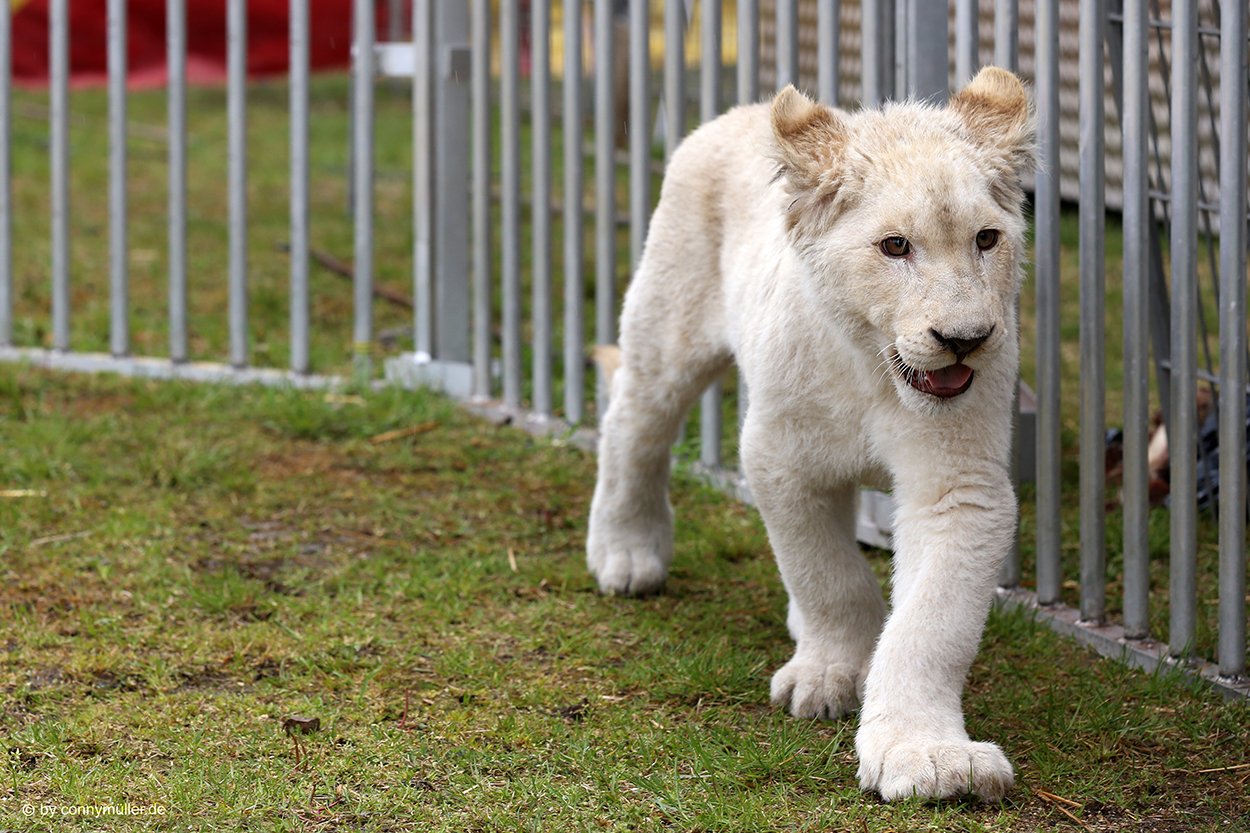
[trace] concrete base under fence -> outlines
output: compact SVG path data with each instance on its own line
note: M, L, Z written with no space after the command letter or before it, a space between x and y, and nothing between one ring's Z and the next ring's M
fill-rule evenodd
M211 362L175 362L163 358L115 356L102 353L79 353L33 348L0 347L0 361L27 364L37 367L73 372L94 373L102 372L142 378L165 379L242 384L284 385L296 388L320 389L338 386L344 381L339 377L311 374L300 374L292 371L267 368L239 368L226 364Z
M1167 645L1152 639L1128 639L1121 627L1113 624L1083 621L1078 611L1063 604L1039 605L1035 594L1020 588L1000 588L996 599L1001 606L1020 607L1036 612L1037 618L1057 632L1074 639L1105 657L1117 660L1150 673L1158 673L1176 669L1197 676L1217 691L1227 700L1250 699L1250 678L1229 679L1219 676L1217 665L1200 660L1179 660L1170 656Z
M473 365L465 362L434 360L427 353L405 353L384 363L384 374L387 381L405 387L423 386L437 390L458 399L468 399L473 393Z

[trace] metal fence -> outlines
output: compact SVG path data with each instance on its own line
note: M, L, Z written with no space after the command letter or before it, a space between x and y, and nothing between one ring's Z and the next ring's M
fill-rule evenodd
M1033 184L1035 241L1031 330L1023 334L1035 357L1036 419L1023 434L1034 473L1035 557L1026 565L1016 551L1003 573L1002 599L1037 606L1053 624L1107 653L1151 669L1169 661L1191 665L1227 695L1246 695L1246 532L1247 18L1243 2L1080 0L954 0L950 7L917 0L764 0L736 1L413 0L409 42L377 44L374 2L356 2L350 143L354 253L352 340L355 376L374 376L374 97L378 74L407 76L412 96L412 350L385 362L386 376L403 383L433 385L478 404L491 402L540 430L552 432L593 424L604 403L587 365L588 345L613 343L621 287L640 254L663 160L692 125L793 81L828 102L856 106L908 95L941 99L985 60L1019 69L1021 19L1032 23L1028 54L1038 113L1040 168ZM0 335L0 358L48 366L155 376L326 385L310 357L308 0L291 2L289 368L255 367L250 353L245 1L230 0L228 120L228 353L211 362L189 360L185 26L181 1L170 0L168 31L168 348L164 355L135 357L129 325L127 222L127 189L126 3L110 0L108 292L111 312L107 354L74 351L71 340L68 0L50 0L49 210L49 344L18 343L13 317L25 279L14 272L8 17L0 18ZM1107 325L1122 316L1123 340L1123 426L1122 565L1108 589ZM1062 274L1061 225L1061 101L1079 79L1079 274ZM730 378L706 393L688 436L705 471L722 472L733 443L724 436L747 396ZM1171 451L1167 577L1151 569L1151 403L1161 406ZM1122 310L1107 307L1106 151L1108 136L1123 152ZM1079 281L1079 377L1063 376L1063 288ZM1065 421L1079 423L1079 497L1071 496L1061 475ZM1201 663L1200 589L1218 596L1214 663ZM1208 391L1218 423L1218 452L1200 453L1199 385ZM1152 582L1167 584L1167 645L1151 640ZM1079 499L1079 565L1065 565L1064 522ZM888 513L866 497L865 524L888 536ZM1079 33L1078 65L1069 67L1060 46L1065 33ZM1080 414L1064 413L1063 391L1079 384ZM1218 548L1218 559L1200 559L1199 539ZM1108 77L1117 128L1107 130ZM1063 602L1074 578L1079 597Z

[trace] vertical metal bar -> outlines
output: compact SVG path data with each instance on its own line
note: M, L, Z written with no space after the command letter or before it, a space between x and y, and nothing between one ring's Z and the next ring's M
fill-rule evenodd
M52 326L53 346L54 350L67 351L70 347L70 335L69 156L69 54L68 49L69 25L68 0L49 0L50 54L50 120L51 214Z
M905 75L908 94L922 100L941 103L948 97L949 33L948 11L946 5L920 0L906 0L906 30Z
M448 371L459 365L471 373L469 282L464 278L470 273L470 204L467 184L470 180L470 141L471 95L469 77L472 60L467 51L471 30L468 4L461 2L435 2L429 67L434 88L432 151L432 260L431 272L433 305L429 320L433 341L431 355ZM473 386L466 380L454 383L463 395ZM444 377L451 384L454 377Z
M13 287L12 256L12 189L11 182L12 170L11 71L12 47L11 14L0 15L0 347L12 345Z
M979 15L978 0L955 0L955 74L956 84L962 87L972 78L980 65L979 50Z
M737 6L738 38L737 72L738 104L748 104L756 102L759 97L759 86L760 24L758 0L738 0Z
M1196 498L1197 376L1196 316L1198 307L1197 248L1197 61L1198 41L1196 0L1176 0L1173 5L1171 142L1172 146L1172 225L1171 230L1172 348L1171 352L1172 418L1168 425L1170 471L1170 617L1169 650L1173 656L1184 656L1192 652L1196 627L1196 559L1197 517Z
M703 0L701 8L701 49L700 120L704 123L715 118L720 113L723 94L722 71L722 30L723 24L721 4L712 0Z
M1128 2L1124 7L1122 138L1124 167L1123 254L1124 289L1123 308L1124 377L1123 382L1124 433L1123 454L1123 493L1124 629L1128 638L1145 638L1149 630L1149 509L1147 451L1149 440L1149 309L1148 300L1150 221L1148 150L1150 112L1148 46L1148 15L1144 3Z
M1019 17L1017 0L997 0L995 7L995 65L1014 71L1018 70L1018 31ZM1020 482L1020 464L1022 457L1022 420L1020 410L1020 394L1019 375L1017 371L1017 382L1014 393L1012 411L1012 479L1015 484ZM1000 585L1006 587L1017 587L1022 580L1022 556L1019 524L1016 533L1005 559L1000 577ZM1020 300L1017 296L1016 303L1016 316L1019 321ZM979 31L978 27L976 51L979 65ZM1017 342L1021 337L1017 329Z
M374 277L373 245L374 197L374 85L376 70L374 47L376 36L375 6L373 0L355 0L353 21L355 52L353 83L352 149L355 198L353 204L354 256L353 370L358 379L367 379L371 374L371 353L373 319L372 296Z
M471 71L472 145L473 301L473 395L485 399L491 396L491 365L493 333L491 215L491 117L492 105L490 93L491 75L491 0L474 0L471 19L472 67Z
M169 345L170 361L183 364L188 358L187 296L187 224L186 220L187 188L186 73L186 29L185 0L167 0L168 130L169 134L168 157Z
M819 0L817 7L817 32L818 78L817 88L819 99L830 106L838 106L840 101L840 39L841 35L840 16L841 5L840 0Z
M1019 68L1019 15L1018 0L995 0L995 64L1003 68L1015 71Z
M401 23L404 4L403 0L388 0L387 7L387 41L394 43L402 40L402 28Z
M584 418L585 352L584 290L583 272L584 226L583 196L584 184L582 78L582 0L565 0L562 9L564 18L563 118L562 133L564 168L563 264L564 296L564 415L569 424L578 425Z
M1104 86L1103 82L1105 6L1104 0L1087 0L1080 6L1080 42L1079 46L1080 182L1080 404L1080 535L1081 557L1080 580L1080 613L1086 621L1101 621L1105 616L1105 469L1104 435L1105 417L1105 279Z
M861 4L861 44L862 102L865 107L877 107L891 95L891 85L887 68L892 61L892 29L886 21L892 7L888 0L864 0Z
M700 119L704 123L716 118L720 110L721 90L721 26L720 3L704 0L702 8ZM723 384L718 380L711 384L702 396L700 407L700 459L703 465L712 468L719 468L722 464L721 446L723 431ZM797 28L796 24L794 59L795 79L797 83ZM797 6L793 14L797 24Z
M616 167L614 158L616 125L615 112L613 43L614 13L612 0L594 0L594 74L595 190L596 207L595 220L596 253L595 278L595 342L600 345L613 344L616 340L616 217L615 188ZM598 371L597 400L598 414L601 418L607 405L607 392L601 367Z
M738 50L737 59L737 100L739 104L750 104L757 101L760 93L758 71L760 49L759 32L760 25L758 0L738 0L737 7ZM739 370L738 375L738 426L739 432L749 406L749 394L745 378Z
M500 6L501 99L500 103L501 141L501 241L503 398L506 406L516 408L521 407L522 385L520 195L520 114L519 55L520 37L518 0L503 0Z
M247 72L247 0L229 0L227 7L227 91L229 168L228 173L228 259L230 364L238 369L248 365L248 351L247 208L247 127L246 96Z
M649 77L650 73L650 0L633 0L629 7L629 114L630 250L631 270L636 269L641 258L651 210L651 133Z
M413 188L414 257L413 270L414 308L413 328L415 353L427 357L434 354L434 285L433 281L434 197L434 127L435 115L433 80L433 0L412 0L412 22L415 63L413 83ZM474 385L489 384L488 371L484 382L478 367ZM487 136L488 128L484 125L478 128ZM475 14L475 20L485 18ZM475 184L475 200L478 192Z
M552 360L551 197L551 134L550 27L551 19L550 0L533 0L531 8L532 162L533 166L532 203L532 223L533 243L531 259L532 266L533 380L532 408L539 416L550 416L553 406Z
M1060 247L1060 206L1059 175L1060 169L1059 0L1038 0L1036 11L1036 91L1039 161L1036 176L1035 210L1036 356L1037 407L1036 492L1037 541L1036 546L1037 593L1040 604L1053 604L1060 601L1061 586L1060 463L1061 456Z
M310 371L310 337L309 234L310 212L309 187L309 38L310 21L308 0L290 0L290 195L290 363L292 371L303 374Z
M779 89L789 85L799 86L798 11L798 0L775 0L776 28L776 85Z
M108 0L107 8L109 128L109 168L110 312L110 351L113 356L125 356L129 353L127 211L127 13L125 0Z
M1246 451L1246 399L1243 393L1247 385L1246 296L1247 248L1247 148L1246 144L1247 10L1244 3L1225 2L1221 11L1220 116L1221 120L1220 197L1220 270L1223 277L1220 301L1220 375L1223 394L1220 398L1219 611L1218 654L1220 675L1232 678L1246 673Z
M665 123L664 128L666 159L669 159L685 134L686 124L686 91L684 39L685 17L684 1L665 2L664 15L665 36L664 75Z

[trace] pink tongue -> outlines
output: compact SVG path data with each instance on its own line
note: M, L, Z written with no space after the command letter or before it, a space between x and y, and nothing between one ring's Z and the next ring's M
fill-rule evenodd
M941 369L925 372L924 376L928 387L935 393L951 392L959 390L968 382L972 375L972 369L962 363L958 363Z

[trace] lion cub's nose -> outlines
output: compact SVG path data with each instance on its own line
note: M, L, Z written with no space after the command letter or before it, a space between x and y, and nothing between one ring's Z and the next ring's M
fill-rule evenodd
M930 331L934 338L944 347L949 350L955 355L957 362L961 362L970 354L980 347L989 337L995 328L991 327L988 331L968 337L957 337L944 335L932 327Z

